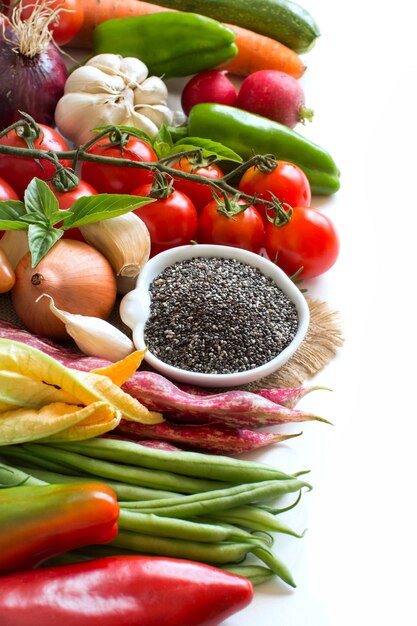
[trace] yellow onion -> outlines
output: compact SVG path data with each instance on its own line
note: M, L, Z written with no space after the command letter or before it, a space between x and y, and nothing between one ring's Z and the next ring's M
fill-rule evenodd
M105 257L93 247L83 242L69 239L58 241L36 267L32 269L30 253L25 254L15 269L16 281L11 293L12 301L17 316L30 331L45 337L56 339L69 339L64 323L50 311L48 298L41 298L38 303L36 300L43 294L47 294L53 298L56 306L70 313L96 317L106 319L112 311L116 300L117 291L116 280L112 267Z

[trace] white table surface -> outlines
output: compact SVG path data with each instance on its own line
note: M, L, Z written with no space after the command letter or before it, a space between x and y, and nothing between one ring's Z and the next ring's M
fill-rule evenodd
M413 392L416 359L415 308L417 173L415 115L417 63L412 2L397 2L388 10L383 3L367 0L342 3L331 0L302 0L320 25L322 35L313 50L304 56L308 69L301 80L306 94L306 104L315 110L314 122L296 129L330 151L342 171L341 191L328 199L313 199L315 204L336 222L343 243L338 263L326 274L308 284L309 294L323 299L340 312L346 343L332 362L311 381L332 388L332 392L318 391L305 398L300 405L333 421L333 427L317 423L304 424L302 437L251 456L289 471L310 467L314 488L284 520L299 530L309 527L304 539L277 536L276 549L289 565L298 585L294 591L275 580L256 588L255 599L249 607L223 623L227 626L352 626L400 624L406 626L417 625L415 573L416 544L415 459L417 410Z
M346 343L335 359L310 382L332 388L332 392L316 391L298 405L332 420L333 426L316 423L304 423L302 437L247 457L270 463L288 472L309 467L314 490L304 496L300 504L281 519L299 530L309 528L303 539L278 535L275 548L291 569L298 586L294 591L275 580L256 588L253 604L224 622L224 626L348 626L400 624L404 626L417 625L415 573L416 544L415 459L417 412L413 394L416 346L414 326L417 187L415 104L417 57L413 3L402 0L390 5L372 0L352 0L344 4L333 0L299 0L315 17L323 32L314 49L304 56L308 68L301 81L305 91L307 105L315 110L314 122L296 129L330 151L342 171L341 191L329 198L314 198L314 205L333 219L340 232L342 247L338 263L323 276L307 284L309 294L327 301L341 316ZM169 88L174 102L182 81L169 81Z

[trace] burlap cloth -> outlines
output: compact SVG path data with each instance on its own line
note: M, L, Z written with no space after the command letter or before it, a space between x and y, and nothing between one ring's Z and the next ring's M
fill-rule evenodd
M310 309L310 324L305 338L297 351L285 365L268 376L244 387L248 390L252 389L282 387L294 387L302 384L317 373L324 367L336 356L338 349L342 346L344 341L339 313L331 308L327 303L307 296L306 298ZM21 328L25 328L15 314L8 294L1 294L0 299L0 318L14 324ZM130 336L130 331L122 322L118 314L118 302L109 321ZM144 363L144 368L148 367Z

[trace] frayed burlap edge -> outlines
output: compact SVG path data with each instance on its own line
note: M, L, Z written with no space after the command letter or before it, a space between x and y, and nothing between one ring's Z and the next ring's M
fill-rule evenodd
M318 299L306 297L310 310L310 324L305 338L298 350L285 365L265 378L240 388L251 390L263 388L286 387L293 387L301 385L316 374L323 368L336 356L338 349L342 347L344 341L339 313L331 308L327 303ZM5 294L0 297L0 317L22 327L14 311L9 298L9 294ZM123 325L118 315L118 306L109 320L127 335L130 331Z

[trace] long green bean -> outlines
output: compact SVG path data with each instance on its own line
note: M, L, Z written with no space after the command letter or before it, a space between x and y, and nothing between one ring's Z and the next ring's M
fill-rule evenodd
M287 493L298 491L303 487L308 485L296 479L288 480L272 480L235 486L223 489L164 500L133 502L119 502L120 506L127 509L137 509L143 512L147 511L163 516L170 516L182 518L196 517L215 513L246 504L252 503Z
M0 455L1 456L9 460L20 462L23 464L35 465L49 471L70 475L72 471L69 467L46 458L42 454L38 455L36 451L33 450L29 452L20 445L1 446ZM80 469L78 473L83 474Z
M153 514L128 511L121 509L118 521L119 529L137 532L142 534L156 536L182 539L190 541L213 543L217 543L223 541L242 541L261 545L266 543L266 540L261 537L255 537L248 532L231 525L219 525L202 522L157 516Z
M296 587L289 569L268 548L239 542L223 542L212 544L200 542L192 542L179 539L171 539L162 537L152 536L121 530L116 537L109 545L118 548L126 549L144 554L162 555L174 558L182 558L216 565L223 564L223 565L242 562L250 552L261 560L280 578L291 586Z
M277 532L290 535L300 539L305 535L306 529L301 533L297 533L283 523L273 515L255 506L243 506L223 511L219 514L210 515L203 519L209 521L218 521L225 522L258 531L265 532Z
M293 477L274 468L260 463L235 459L230 457L181 451L180 452L161 450L139 445L133 442L107 438L94 438L87 441L52 444L56 447L90 456L159 470L164 469L174 473L229 482L246 483L268 480L288 479Z
M131 484L183 493L197 493L217 489L219 485L226 487L227 483L213 481L177 475L163 470L147 469L129 465L123 465L86 456L73 452L43 444L23 444L25 449L29 452L33 451L44 456L48 460L57 461L73 469L78 470L97 477L106 478Z
M113 489L117 496L118 500L129 501L160 499L165 499L179 497L181 494L174 492L153 489L145 487L141 487L107 479L101 479L101 481ZM92 477L80 476L75 474L71 475L66 475L37 468L17 465L17 469L27 473L33 477L50 484L66 484L74 482L84 483L91 482Z
M7 465L3 463L0 463L0 487L11 487L18 486L24 484L27 486L34 486L47 484L46 482L38 479L25 472L18 469L14 467Z

